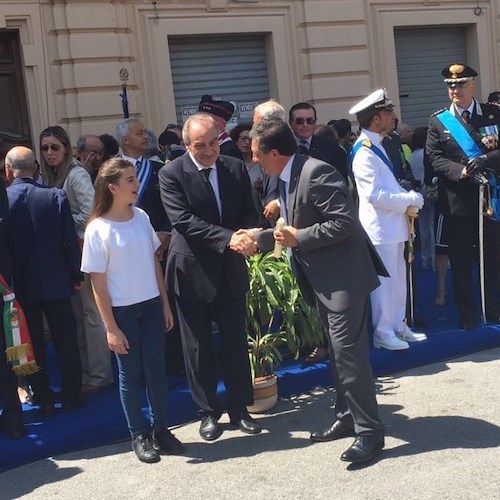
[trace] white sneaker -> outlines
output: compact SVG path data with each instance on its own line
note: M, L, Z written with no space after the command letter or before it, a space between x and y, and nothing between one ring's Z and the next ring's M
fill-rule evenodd
M420 333L414 332L406 325L404 330L401 332L397 332L396 334L399 339L408 342L419 342L427 340L427 336L423 333Z
M409 344L406 341L398 339L395 335L394 337L382 339L378 339L374 338L374 347L378 349L382 348L389 350L403 350L409 348Z

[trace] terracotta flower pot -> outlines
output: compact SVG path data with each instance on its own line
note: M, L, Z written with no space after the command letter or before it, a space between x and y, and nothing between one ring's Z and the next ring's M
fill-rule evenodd
M247 408L250 413L262 413L271 409L276 405L278 398L277 376L274 374L256 378L253 385L254 389L254 404L247 407Z

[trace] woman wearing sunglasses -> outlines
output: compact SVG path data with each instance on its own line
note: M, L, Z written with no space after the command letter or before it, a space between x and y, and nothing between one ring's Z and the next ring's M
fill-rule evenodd
M86 226L93 209L94 189L90 173L72 156L72 149L69 138L65 130L59 126L51 126L42 131L40 138L41 162L42 176L46 185L63 189L66 193L69 201L76 231L82 245ZM112 383L113 379L110 354L107 345L105 329L94 299L89 276L86 274L82 286L73 297L72 304L76 319L79 348L82 365L82 392L94 392L107 387Z

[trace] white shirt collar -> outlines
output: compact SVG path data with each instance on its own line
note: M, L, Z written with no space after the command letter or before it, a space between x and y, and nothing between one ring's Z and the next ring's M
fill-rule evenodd
M384 138L385 137L376 132L365 129L362 129L362 131L368 138L371 142L377 145L381 145Z
M463 112L465 109L458 106L458 105L453 104L452 103L451 108L454 108L456 111L455 116L461 116ZM471 117L473 114L476 102L475 99L472 99L472 101L470 105L467 109L467 111L469 111Z
M188 153L191 159L199 171L205 170L207 168L212 168L212 169L216 170L216 164L214 164L210 167L206 167L199 163L189 151Z
M296 155L294 153L289 159L279 176L282 181L283 181L288 184L289 186L291 177L292 165Z
M122 155L122 158L130 162L135 167L137 162L139 162L142 158L142 154L141 156L137 158L133 158L126 155L122 152L121 157Z
M312 136L307 139L299 139L294 133L294 137L296 141L297 145L302 145L304 142L307 143L307 147L310 148L312 139Z

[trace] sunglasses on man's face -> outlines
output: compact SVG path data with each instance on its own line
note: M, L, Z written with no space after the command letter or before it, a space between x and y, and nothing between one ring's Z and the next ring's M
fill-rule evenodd
M301 117L297 117L299 118L294 119L294 123L298 125L304 125L307 121L307 124L312 125L313 125L317 122L316 118L310 117L306 118L308 119Z
M464 81L466 82L448 82L447 85L449 89L457 88L461 88L465 87L468 82Z
M61 150L61 146L60 146L56 144L46 144L41 146L41 150L44 152L48 152L49 150L49 149L56 152Z

